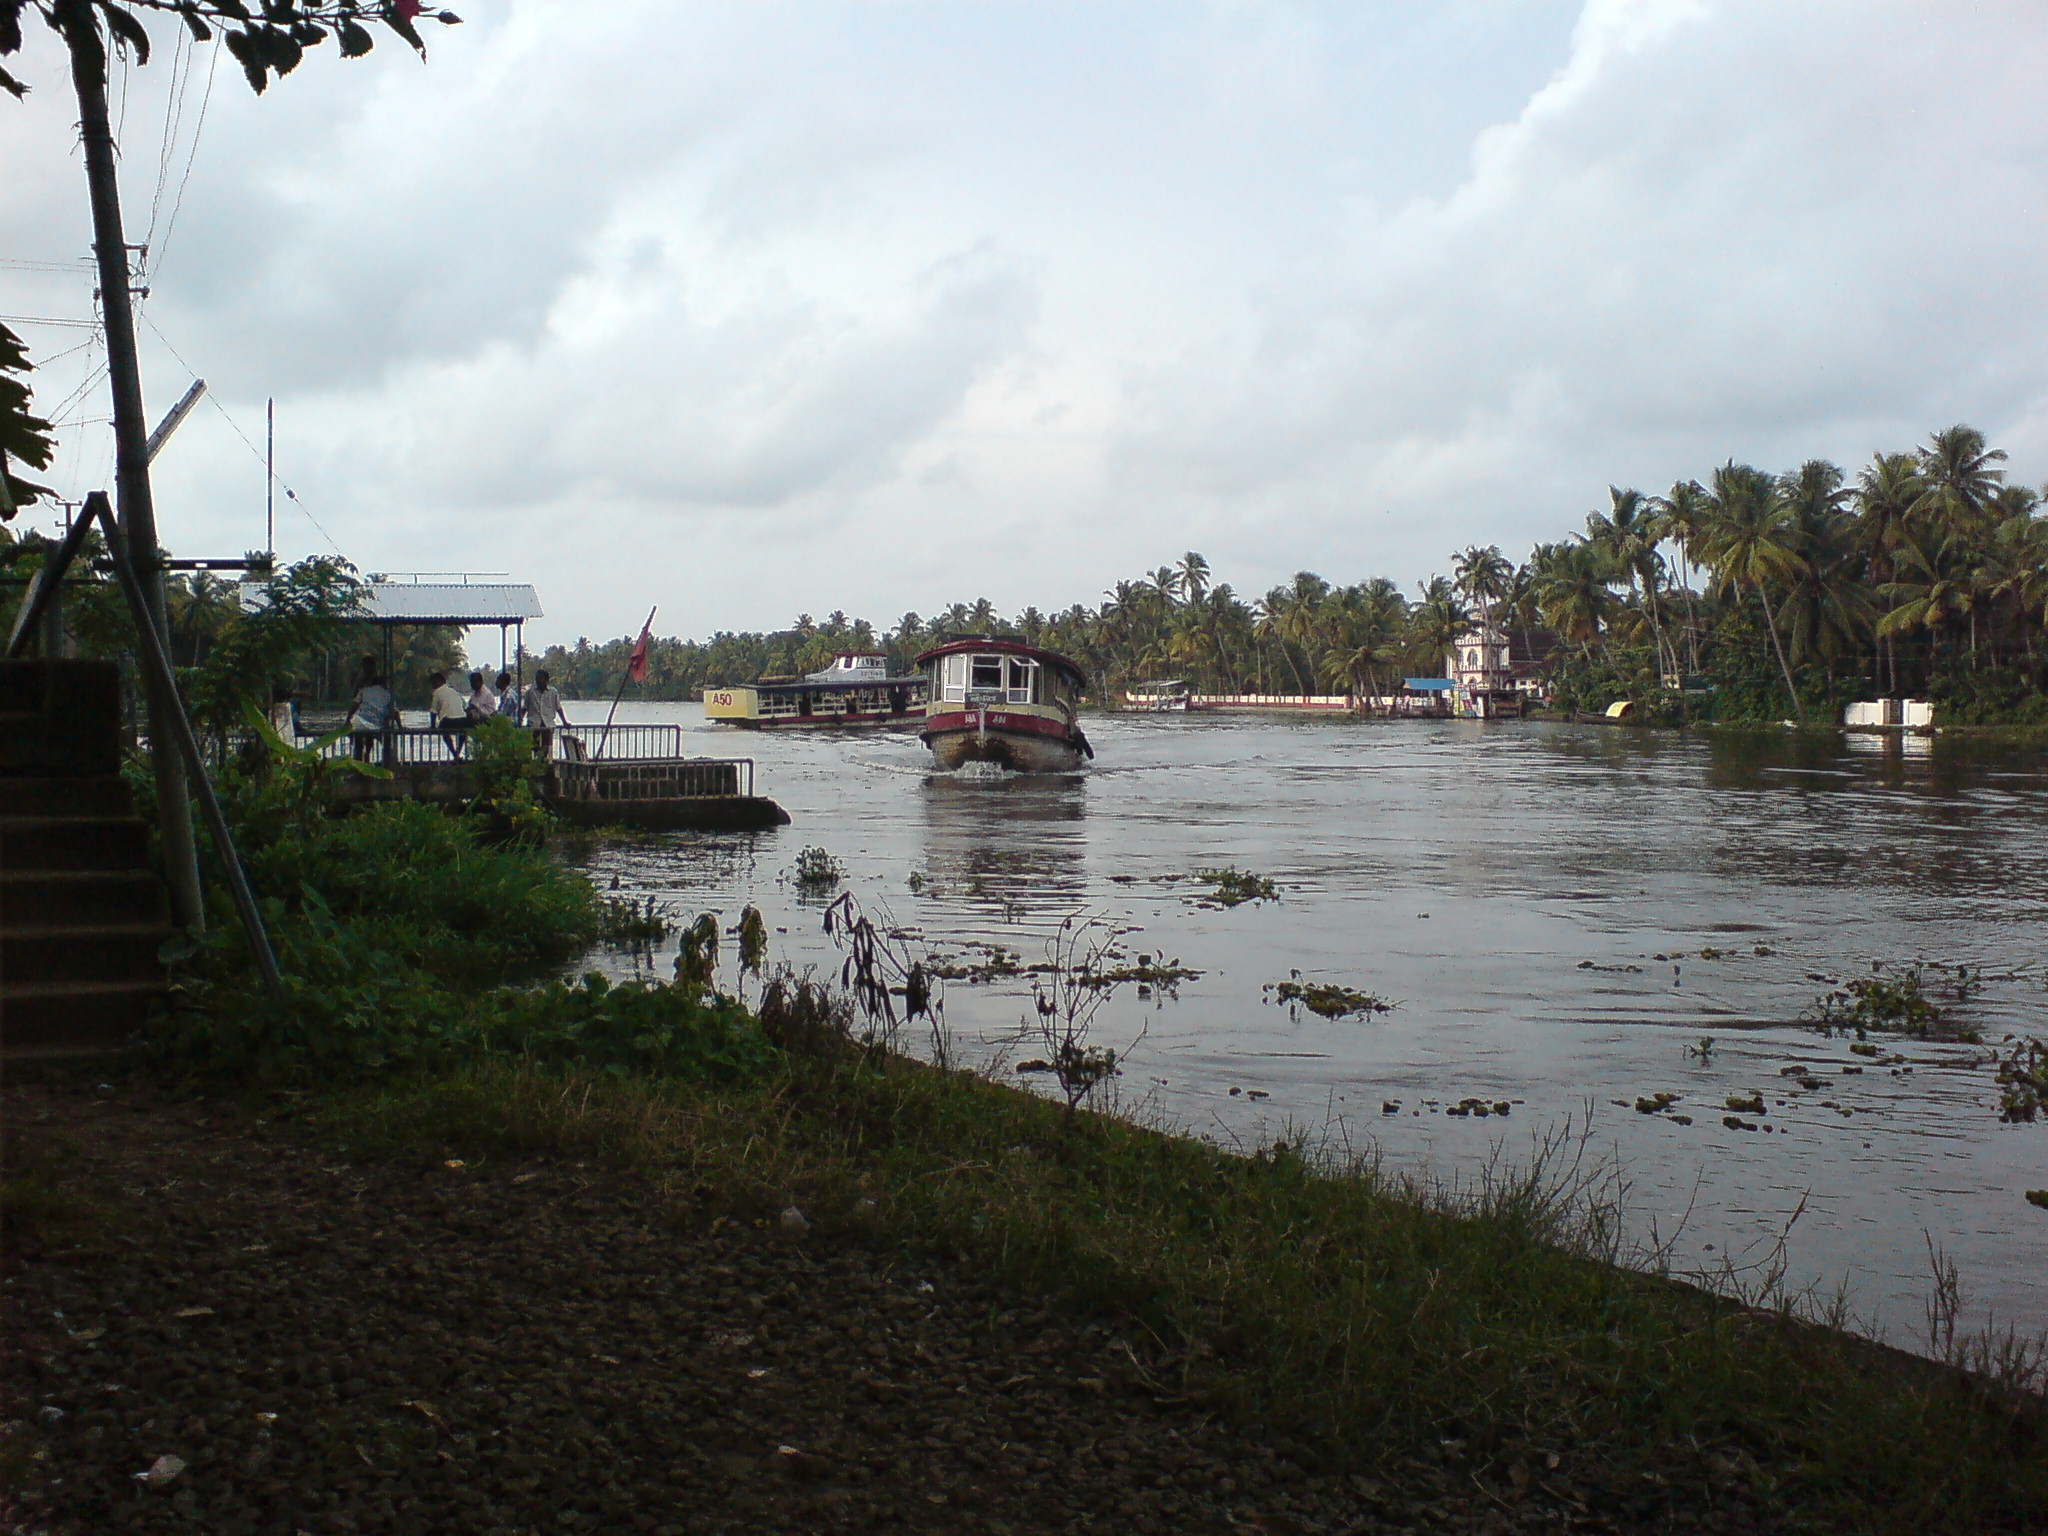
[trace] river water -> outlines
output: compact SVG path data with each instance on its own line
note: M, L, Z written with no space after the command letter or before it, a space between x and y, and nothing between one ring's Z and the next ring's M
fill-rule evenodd
M860 904L920 955L996 945L1034 964L1068 918L1202 973L1171 992L1118 988L1096 1018L1095 1040L1129 1052L1119 1094L1145 1117L1239 1145L1263 1144L1291 1131L1341 1137L1403 1169L1470 1181L1494 1158L1526 1161L1537 1139L1568 1130L1625 1183L1627 1229L1638 1242L1664 1242L1679 1273L1756 1268L1781 1255L1793 1285L1844 1291L1860 1326L1912 1348L1923 1332L1932 1243L1959 1264L1973 1319L2048 1328L2048 1215L2023 1197L2048 1183L2048 1125L2002 1125L1989 1050L2011 1031L2048 1035L2048 765L2040 754L1975 743L1701 735L1522 722L1271 720L1240 716L1091 716L1096 762L1077 777L985 779L936 774L913 734L747 733L705 724L697 705L625 704L619 720L681 722L692 755L748 755L794 824L769 834L671 834L601 841L584 854L598 883L731 923L749 901L767 914L776 958L835 971L840 955L788 875L803 846L828 849ZM1890 1042L1876 1061L1800 1022L1832 978L1918 960L1970 965L1993 978L1965 1008L1983 1047ZM1044 1053L1014 1038L1032 1008L1029 976L946 985L945 1012L962 1058L982 1062ZM1398 1002L1385 1014L1331 1021L1272 1000L1269 987L1296 972ZM1190 871L1226 865L1271 878L1279 897L1229 908L1202 905ZM1752 1131L1723 1125L1727 1096L1758 1092L1767 1102ZM1508 1117L1444 1114L1466 1097L1511 1104ZM1662 1092L1683 1096L1668 1113L1638 1114L1635 1100ZM660 956L607 958L615 973L668 965ZM1824 1086L1804 1092L1783 1069L1802 1066Z

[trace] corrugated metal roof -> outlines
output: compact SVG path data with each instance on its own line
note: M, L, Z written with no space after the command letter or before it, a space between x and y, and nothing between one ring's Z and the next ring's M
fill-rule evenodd
M362 606L356 616L357 621L399 623L429 623L471 625L516 623L545 616L533 585L521 583L475 583L371 582L362 588ZM262 582L244 582L239 595L244 610L255 611L267 602L267 589Z
M1451 691L1454 686L1453 680L1446 678L1411 678L1404 679L1404 686L1407 690L1417 692L1432 692Z
M521 583L434 583L386 582L369 584L364 591L364 618L382 622L489 624L518 622L545 616L533 585Z

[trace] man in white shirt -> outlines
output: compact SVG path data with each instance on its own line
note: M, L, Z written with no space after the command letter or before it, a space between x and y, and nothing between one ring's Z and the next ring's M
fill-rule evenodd
M550 687L550 673L545 670L536 671L534 683L526 691L524 703L524 718L527 728L534 733L537 756L544 762L551 758L554 728L557 724L569 726L559 693Z
M487 685L484 672L474 670L470 675L470 693L466 702L468 716L472 724L497 715L499 708L499 695Z
M429 708L434 724L453 759L460 760L463 755L464 734L468 725L467 705L462 695L450 685L444 672L436 672L428 678L433 687Z

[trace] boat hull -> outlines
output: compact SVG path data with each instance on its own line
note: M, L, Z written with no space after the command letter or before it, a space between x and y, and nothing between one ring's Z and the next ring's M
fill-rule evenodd
M942 768L950 771L970 762L987 762L1021 773L1075 772L1092 753L1082 730L1064 720L1014 708L983 711L950 711L930 717L921 736Z

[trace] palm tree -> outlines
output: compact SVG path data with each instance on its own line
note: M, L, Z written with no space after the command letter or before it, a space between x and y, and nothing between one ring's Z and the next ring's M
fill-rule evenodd
M1410 612L1410 637L1421 656L1434 659L1428 664L1439 666L1472 621L1472 613L1464 604L1453 581L1439 575L1420 585L1421 600Z
M1610 486L1610 512L1592 512L1587 517L1587 541L1600 548L1627 580L1631 593L1641 592L1644 602L1643 612L1651 634L1660 672L1667 670L1658 593L1663 563L1656 549L1662 535L1653 500L1637 490ZM1677 671L1674 657L1668 670Z
M1779 498L1787 513L1790 544L1801 565L1778 612L1778 620L1790 638L1790 653L1805 661L1823 661L1832 676L1834 662L1857 648L1872 622L1872 605L1861 577L1852 516L1843 507L1853 493L1844 487L1841 468L1826 460L1812 460L1780 481Z
M1856 514L1854 538L1865 559L1868 578L1879 590L1895 576L1894 552L1908 530L1927 487L1916 455L1905 453L1878 453L1860 475L1854 499ZM1879 683L1895 694L1898 687L1896 648L1892 634L1879 632L1880 658L1886 676Z
M1209 589L1211 570L1209 564L1199 552L1187 551L1177 565L1178 587L1190 603L1199 604Z
M1894 604L1878 621L1877 634L1888 637L1920 630L1927 632L1933 646L1961 619L1973 615L1977 596L1973 572L1963 556L1964 543L1953 534L1943 535L1930 528L1902 539L1896 547L1893 578L1879 589Z
M1494 606L1506 597L1513 580L1514 568L1497 545L1484 547L1470 546L1454 558L1453 577L1457 590L1476 605L1484 617L1492 619Z
M1803 564L1790 545L1789 511L1777 494L1776 478L1762 471L1730 461L1714 472L1708 502L1710 517L1702 552L1713 568L1720 589L1738 595L1746 588L1757 597L1796 717L1804 725L1806 718L1766 588L1800 574Z
M1680 561L1680 586L1686 608L1688 652L1693 672L1699 671L1698 624L1690 578L1692 554L1707 519L1707 493L1695 479L1675 483L1665 495L1652 501L1656 538L1660 541L1669 540L1678 546Z
M1616 602L1609 581L1611 568L1601 550L1583 539L1561 544L1539 545L1532 554L1532 597L1547 627L1586 649L1599 639Z
M1920 521L1936 520L1946 525L1945 531L1974 531L2006 472L1993 466L2006 460L2005 451L1988 448L1983 434L1975 428L1960 424L1934 434L1917 455L1925 488L1913 511Z

